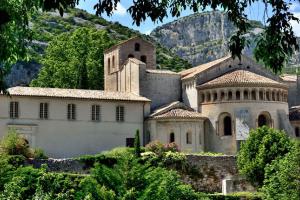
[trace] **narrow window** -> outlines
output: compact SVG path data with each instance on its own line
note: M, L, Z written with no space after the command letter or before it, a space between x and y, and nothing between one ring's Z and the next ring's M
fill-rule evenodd
M300 134L299 127L296 127L295 129L295 133L296 137L300 137Z
M117 106L116 109L116 121L119 122L124 122L124 106Z
M240 91L236 91L236 100L240 100Z
M134 58L134 55L130 54L129 53L128 58Z
M259 99L262 100L263 100L263 91L259 91Z
M187 132L186 135L186 144L192 144L192 133L191 132Z
M224 128L223 132L224 130L224 135L229 136L227 135L232 135L232 131L231 118L230 116L226 116L225 118L224 116L223 125Z
M69 120L76 120L76 105L74 104L68 104L67 117Z
M225 94L222 90L221 95L221 101L225 100Z
M112 59L112 68L115 68L115 56L113 56Z
M19 103L17 102L10 102L10 118L13 119L19 118Z
M145 63L147 62L147 57L144 55L141 56L141 61Z
M253 89L251 93L252 99L252 100L256 100L256 91L254 90Z
M170 133L169 143L170 141L170 143L175 142L175 135L172 131L172 133Z
M94 121L99 121L101 120L100 115L100 105L92 105L91 114L91 120Z
M228 93L228 100L232 100L232 92L230 90Z
M140 51L140 44L139 43L135 43L135 51Z
M110 64L111 66L110 59L109 57L108 59L108 69L107 67L108 71L108 75L110 72L110 66L111 68Z
M40 103L40 114L39 112L40 119L48 119L48 103Z
M217 93L215 91L213 95L213 100L214 102L217 101Z
M246 89L244 92L244 99L247 100L248 100L249 96L248 98L248 91Z

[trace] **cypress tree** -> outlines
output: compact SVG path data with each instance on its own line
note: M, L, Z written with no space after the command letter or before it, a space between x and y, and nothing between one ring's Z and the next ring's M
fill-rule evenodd
M136 157L140 157L141 156L141 152L140 141L139 130L137 130L135 135L134 146L134 152Z

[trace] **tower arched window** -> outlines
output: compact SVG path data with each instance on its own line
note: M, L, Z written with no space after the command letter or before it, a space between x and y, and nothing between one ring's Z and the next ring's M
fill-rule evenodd
M110 73L110 71L111 63L110 58L108 58L108 73Z
M135 51L140 51L140 44L139 43L135 43Z
M263 93L264 92L260 90L259 93L259 100L264 100Z
M112 59L112 68L115 68L115 56L113 56Z
M175 135L172 131L170 134L169 141L170 143L175 142Z

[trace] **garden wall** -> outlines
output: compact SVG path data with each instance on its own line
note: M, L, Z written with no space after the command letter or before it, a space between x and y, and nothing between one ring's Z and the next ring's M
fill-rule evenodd
M234 179L234 180L238 179L243 181L234 181L233 188L238 188L238 191L252 191L253 189L249 183L239 177L238 172L235 156L213 156L191 155L187 155L187 160L189 168L187 172L180 172L182 179L185 183L191 184L195 190L204 192L208 192L212 193L217 192L222 192L222 179ZM37 168L41 167L44 163L48 166L48 170L54 172L64 172L79 173L83 174L85 173L89 173L89 169L93 166L94 161L102 163L111 165L116 161L103 158L99 159L94 160L88 159L58 159L36 160L28 160L27 163Z

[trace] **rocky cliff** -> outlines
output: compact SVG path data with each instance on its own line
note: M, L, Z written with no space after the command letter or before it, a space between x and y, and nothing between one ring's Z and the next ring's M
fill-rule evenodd
M218 11L214 11L210 12L205 12L191 15L163 25L153 30L150 35L157 41L171 50L182 58L190 62L194 66L217 59L229 54L227 46L227 43L230 37L236 30L236 28L224 12ZM245 55L252 56L253 50L255 46L255 40L258 34L263 31L263 25L257 21L250 21L251 27L249 31L246 35L249 39L251 41L249 46L244 51ZM299 64L300 56L298 53L291 59L291 64L295 65Z

